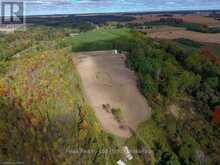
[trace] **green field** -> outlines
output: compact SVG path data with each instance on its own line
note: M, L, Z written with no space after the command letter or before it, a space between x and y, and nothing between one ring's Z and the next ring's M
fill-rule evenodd
M131 30L126 28L119 29L113 28L99 28L101 29L97 29L90 31L82 33L80 35L73 37L68 37L63 40L59 43L60 47L63 47L71 45L73 51L83 51L102 50L108 50L113 49L112 41L115 40L116 40L122 37L129 37L130 35Z

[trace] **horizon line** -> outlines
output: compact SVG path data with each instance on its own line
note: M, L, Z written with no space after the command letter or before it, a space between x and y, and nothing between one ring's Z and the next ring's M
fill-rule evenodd
M33 15L35 14L26 15L26 14L24 15L29 17L32 16L55 16L72 15L89 15L93 14L96 15L113 14L146 14L144 13L148 14L165 13L173 13L190 12L220 12L220 9L197 9L191 10L187 9L183 9L181 10L162 10L146 11L131 11L125 12L127 11L117 12L96 12L80 13L62 13L58 14L60 13L54 14L39 14Z

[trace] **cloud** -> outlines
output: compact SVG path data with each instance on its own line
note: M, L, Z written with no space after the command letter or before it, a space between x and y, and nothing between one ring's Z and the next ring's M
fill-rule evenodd
M27 7L28 13L34 13L41 14L48 13L46 14L73 13L88 13L109 12L128 12L147 11L170 10L191 10L196 9L194 10L213 9L220 9L220 0L164 0L25 0L27 3Z

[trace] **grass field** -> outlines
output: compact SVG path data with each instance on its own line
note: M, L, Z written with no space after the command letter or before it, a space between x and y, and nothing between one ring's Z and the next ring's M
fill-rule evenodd
M93 44L96 44L106 48L107 49L111 49L111 47L109 47L108 42L114 40L123 36L130 36L130 31L132 30L125 28L118 29L114 28L99 28L101 29L97 29L90 31L82 33L80 35L73 37L68 37L61 41L59 44L61 47L64 47L68 45L72 45L73 52L74 51L79 51L83 49L87 49L92 50L92 49L97 50L97 47ZM90 45L91 43L91 47ZM85 48L84 46L85 44Z

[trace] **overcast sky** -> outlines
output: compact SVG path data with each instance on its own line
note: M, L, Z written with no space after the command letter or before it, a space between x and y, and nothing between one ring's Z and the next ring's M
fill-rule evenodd
M26 0L26 15L34 15L55 14L59 14L82 13L90 13L121 12L125 12L148 11L154 11L177 10L193 10L220 9L220 0Z

